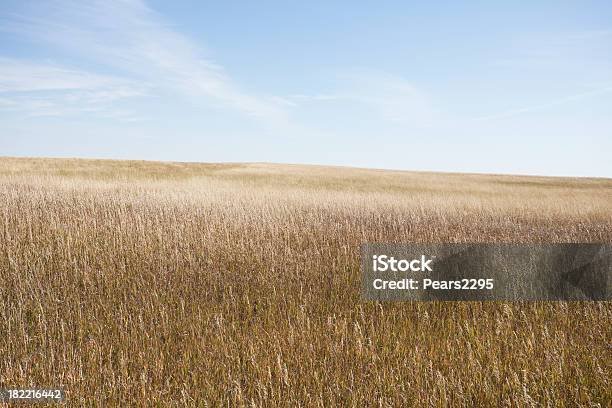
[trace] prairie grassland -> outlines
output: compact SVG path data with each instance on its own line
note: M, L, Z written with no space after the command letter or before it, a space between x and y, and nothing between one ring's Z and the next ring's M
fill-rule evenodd
M551 302L529 303L476 302L384 303L360 301L359 245L365 242L612 242L612 180L418 173L307 166L248 164L217 165L113 161L0 158L0 387L64 386L69 406L484 406L610 406L612 402L612 304L608 302Z

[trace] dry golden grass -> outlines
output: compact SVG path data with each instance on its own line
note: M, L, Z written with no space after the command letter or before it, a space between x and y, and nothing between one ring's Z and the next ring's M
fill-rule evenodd
M224 165L0 158L0 387L64 386L69 406L296 406L530 406L609 406L612 402L612 304L608 302L536 303L471 302L392 303L362 302L360 298L359 245L365 242L612 242L612 180L415 173L322 167L251 164Z

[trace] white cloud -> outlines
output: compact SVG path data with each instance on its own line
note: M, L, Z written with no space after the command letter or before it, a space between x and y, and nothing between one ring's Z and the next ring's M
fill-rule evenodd
M35 91L58 90L75 90L92 89L115 88L119 86L129 86L127 81L109 76L94 74L80 70L71 69L54 64L48 64L30 61L0 57L0 92L20 92Z
M204 98L207 103L236 110L249 116L255 117L269 124L286 123L286 105L271 97L262 97L241 89L223 69L213 61L203 57L201 47L169 25L142 0L104 0L84 2L80 1L61 0L50 3L40 4L25 17L14 18L3 25L4 29L66 50L73 54L119 70L143 81L150 82L163 89L195 97L198 101Z
M402 124L427 125L436 120L440 120L440 113L436 111L427 93L418 88L411 82L399 76L381 72L361 71L340 75L340 88L335 92L310 95L306 94L295 94L289 97L296 102L317 102L341 104L358 104L366 107L375 113L379 118L389 122L394 122Z
M547 75L551 74L567 76L568 81L580 80L584 77L594 77L609 78L610 69L609 54L609 46L612 35L612 30L608 29L588 30L568 32L547 32L543 33L525 32L515 36L508 44L502 44L497 48L498 56L490 62L492 67L528 72L532 75L536 73ZM546 80L546 76L542 78Z
M34 62L0 57L0 110L25 113L29 116L55 116L87 112L98 112L99 116L116 117L120 111L113 105L116 101L146 95L146 87L142 84L136 84L121 78L95 74L54 64Z
M537 105L532 105L514 109L503 112L485 116L475 119L478 120L491 120L508 118L523 114L541 110L582 100L588 98L609 93L612 92L612 85L601 87L596 89L568 96Z
M428 96L412 83L401 77L384 73L360 73L351 75L348 78L352 84L353 91L350 96L355 100L368 105L377 110L384 119L395 122L424 123L430 122L436 115Z
M329 94L319 94L315 95L301 94L294 94L289 96L289 98L294 100L315 101L336 101L350 99L349 95Z

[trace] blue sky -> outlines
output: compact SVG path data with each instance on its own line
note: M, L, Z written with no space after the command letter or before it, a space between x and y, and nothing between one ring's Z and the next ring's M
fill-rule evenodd
M93 1L27 1L3 0L0 4L0 156L89 157L218 162L239 161L305 163L420 170L612 177L612 4L608 2L492 2L488 4L445 2L235 2L109 0Z

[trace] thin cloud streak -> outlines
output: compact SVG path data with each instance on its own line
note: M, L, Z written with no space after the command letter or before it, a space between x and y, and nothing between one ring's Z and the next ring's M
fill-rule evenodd
M0 92L26 92L30 91L71 90L114 88L131 86L130 82L123 79L106 75L101 75L57 65L9 58L0 57Z
M296 102L308 102L338 104L355 103L366 107L380 119L390 123L394 123L418 125L427 125L433 122L442 120L442 115L434 108L430 96L411 82L402 77L381 72L367 71L367 70L344 74L340 76L340 91L332 93L310 94L292 94L289 98Z
M199 46L173 29L143 1L135 0L128 1L108 0L90 2L56 1L27 17L17 17L2 25L3 29L39 42L48 43L120 71L144 82L153 82L166 91L174 91L200 100L204 96L209 104L229 108L271 124L285 123L287 119L286 107L273 97L263 97L243 91L218 64L203 57Z
M573 102L587 98L605 94L612 92L612 85L585 92L568 96L557 100L542 104L524 107L510 110L496 114L475 118L476 121L484 121L509 118L515 116L553 107Z
M121 78L105 75L94 74L84 71L53 64L47 64L0 57L0 110L22 113L29 117L40 116L58 116L97 112L97 116L120 118L127 118L133 115L118 110L114 104L125 99L144 96L148 93L145 84L136 84Z

